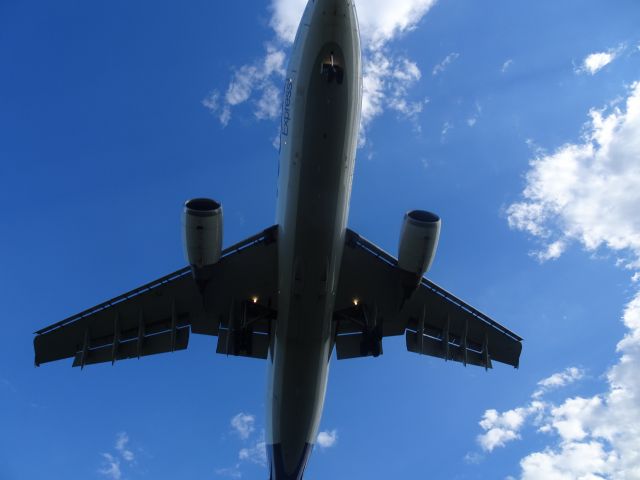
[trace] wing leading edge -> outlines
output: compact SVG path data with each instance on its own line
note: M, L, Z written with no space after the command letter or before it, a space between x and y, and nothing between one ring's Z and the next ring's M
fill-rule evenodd
M407 349L413 352L468 364L491 368L494 361L518 367L522 344L522 338L497 322L426 278L421 279L417 289L407 288L412 282L410 275L398 268L396 259L372 243L348 229L336 304L335 325L337 355L339 359L382 354L382 337L405 334Z
M110 300L35 332L34 345L36 365L66 358L74 358L73 366L83 367L90 364L120 360L186 349L190 332L219 336L217 352L266 359L271 320L275 317L277 268L276 227L272 227L223 251L220 261L212 267L211 278L202 291L193 279L190 267L186 267Z

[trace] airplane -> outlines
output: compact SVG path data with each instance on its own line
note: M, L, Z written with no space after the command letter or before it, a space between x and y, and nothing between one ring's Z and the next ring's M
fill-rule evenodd
M420 210L408 211L402 221L397 259L347 227L348 213L360 121L362 82L359 28L353 0L309 0L297 31L284 84L281 125L276 224L243 241L222 250L223 212L220 202L202 197L185 202L183 216L183 239L188 266L34 333L35 365L71 357L76 367L186 349L190 333L217 336L217 353L266 360L268 370L266 439L271 480L301 480L319 428L327 383L329 363L334 351L338 360L381 355L384 337L405 335L407 351L489 369L495 361L518 367L522 338L424 277L433 262L442 224L437 214Z

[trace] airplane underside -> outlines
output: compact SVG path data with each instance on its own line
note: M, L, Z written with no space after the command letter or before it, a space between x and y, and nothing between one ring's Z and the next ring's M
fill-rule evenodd
M310 0L301 20L288 67L283 96L276 224L233 246L222 249L222 205L214 200L199 198L184 203L183 234L188 266L150 283L35 332L35 365L70 357L81 369L88 365L187 349L190 333L217 337L216 353L265 359L268 371L266 440L271 480L301 480L316 439L324 403L330 359L334 351L338 360L381 355L384 337L405 335L407 351L489 369L495 361L518 367L522 344L519 336L424 277L434 259L442 220L433 213L415 209L404 214L396 258L346 227L360 120L362 85L359 36L355 5L349 0Z

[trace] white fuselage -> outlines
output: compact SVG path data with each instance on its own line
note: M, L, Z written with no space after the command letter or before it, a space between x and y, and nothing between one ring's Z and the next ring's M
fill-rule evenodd
M285 81L281 130L277 209L279 270L278 316L270 350L267 401L267 442L272 464L272 479L300 478L317 433L325 395L332 342L332 316L343 249L360 119L362 87L358 25L353 2L342 0L310 0L298 29Z

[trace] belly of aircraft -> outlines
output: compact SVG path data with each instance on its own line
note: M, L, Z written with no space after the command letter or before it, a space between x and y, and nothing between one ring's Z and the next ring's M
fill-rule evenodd
M347 118L349 94L346 82L337 83L334 77L330 83L327 77L312 69L305 109L305 118L298 124L304 126L300 144L291 146L292 162L300 162L292 171L296 185L289 192L297 192L297 198L288 198L288 203L295 202L296 208L288 211L284 219L280 265L281 285L276 333L272 351L269 399L271 407L267 436L273 468L288 472L295 472L303 469L317 433L325 394L331 345L331 326L335 291L343 247L346 218L345 203L348 199L346 176L350 175ZM328 45L318 54L317 65L328 51L337 50L337 45Z

